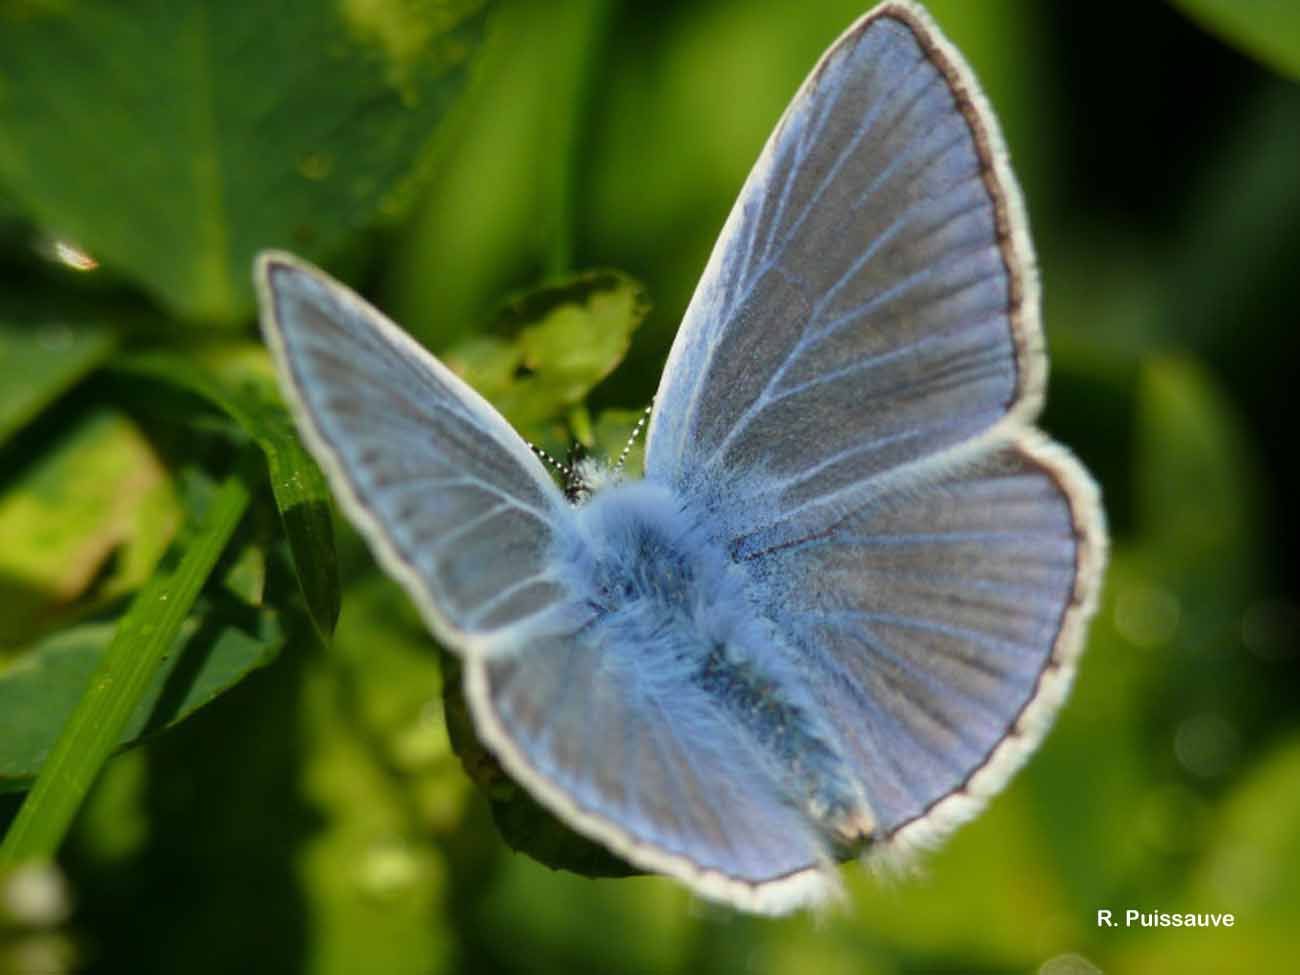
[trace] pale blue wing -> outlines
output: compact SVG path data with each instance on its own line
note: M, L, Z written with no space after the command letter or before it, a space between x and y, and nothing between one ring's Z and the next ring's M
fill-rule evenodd
M437 360L349 289L287 255L267 254L258 263L263 329L304 437L352 517L386 565L404 583L441 637L461 650L465 636L495 632L552 607L564 594L550 572L549 549L555 533L571 515L560 493L530 449L491 406Z
M911 5L886 4L859 22L830 49L788 109L751 174L719 240L669 357L648 436L646 473L691 496L727 496L730 507L746 509L757 524L781 516L812 532L870 494L875 478L982 434L1016 407L1033 410L1041 383L1035 279L1019 196L991 116L960 59Z
M1030 436L929 481L885 493L825 535L748 557L764 566L787 638L802 649L810 685L821 699L822 717L837 729L842 754L856 769L882 840L929 814L937 803L956 793L977 803L1002 784L1045 730L1067 688L1085 619L1093 609L1104 541L1095 491L1080 467L1062 450Z
M680 876L707 894L761 909L763 904L747 901L748 890L785 881L805 884L804 899L819 900L836 881L827 869L827 846L808 817L779 786L752 739L723 714L717 703L651 645L620 644L602 639L599 622L532 640L518 656L476 658L467 663L468 686L479 729L513 775L569 820L637 863Z
M472 657L466 664L468 697L480 734L516 778L569 821L641 866L677 875L704 893L759 910L823 897L834 886L830 848L839 836L854 836L864 808L860 789L847 774L814 701L800 679L801 667L745 588L745 573L728 559L710 523L682 507L680 498L659 484L634 482L598 492L575 512L572 535L556 551L555 568L574 598L513 650Z

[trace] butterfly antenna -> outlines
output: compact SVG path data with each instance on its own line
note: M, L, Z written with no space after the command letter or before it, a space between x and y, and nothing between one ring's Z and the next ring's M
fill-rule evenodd
M529 449L556 472L567 484L574 478L573 469L557 460L542 448L531 442L526 442Z
M637 422L617 459L613 469L615 473L621 473L634 443L649 419L653 408L653 399Z

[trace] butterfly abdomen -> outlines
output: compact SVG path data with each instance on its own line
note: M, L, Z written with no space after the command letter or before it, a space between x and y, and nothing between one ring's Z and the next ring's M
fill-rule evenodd
M596 613L588 636L603 649L604 665L622 671L643 698L676 713L709 712L724 719L748 741L771 776L773 788L836 842L856 839L869 829L871 818L830 730L816 717L817 709L789 652L770 621L771 609L757 600L749 567L737 564L707 527L717 522L694 511L665 486L643 481L617 485L597 494L577 512L576 531L558 560L567 568L569 588Z

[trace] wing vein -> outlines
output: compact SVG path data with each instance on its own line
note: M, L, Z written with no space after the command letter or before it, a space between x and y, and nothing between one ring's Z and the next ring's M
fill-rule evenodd
M801 335L787 355L772 373L763 387L727 433L701 461L701 466L712 467L736 438L771 405L784 399L787 391L773 397L773 391L790 369L811 348L855 320L905 295L915 287L941 272L947 267L989 246L985 240L950 255L940 267L923 268L905 277L899 282L819 329L810 330ZM950 331L930 336L852 366L844 367L839 373L846 373L897 357L922 341L943 339L953 335ZM938 300L954 297L964 291L983 283L983 277L975 277L954 285L934 296ZM974 321L963 321L964 328L976 328L998 321L1003 312L1001 308L981 309L987 317ZM859 260L871 258L886 241L878 237ZM908 215L904 213L884 234L893 232ZM832 372L823 379L809 380L808 384L832 380L839 377ZM958 217L985 204L981 201L959 213ZM808 322L815 322L821 311L815 309ZM819 309L825 304L823 298L818 304ZM1000 357L1001 349L993 350Z
M840 170L875 126L892 98L901 91L912 77L914 69L925 62L925 55L918 50L916 57L897 83L872 107L802 209L787 233L787 237L795 235L826 190L835 180ZM690 401L684 411L683 420L678 432L678 452L693 426L699 398L704 383L697 383L691 393ZM733 310L743 305L759 279L775 262L764 259L745 280L736 298L730 305ZM897 111L900 118L939 79L931 78ZM718 343L714 341L707 346L702 374L708 375Z
M469 628L476 626L485 618L515 595L540 582L557 582L553 572L543 571L526 576L516 581L476 608L468 617Z

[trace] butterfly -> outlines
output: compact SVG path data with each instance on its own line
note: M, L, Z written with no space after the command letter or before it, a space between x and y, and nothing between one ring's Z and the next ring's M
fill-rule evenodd
M1067 693L1099 587L1107 545L1097 488L1080 463L1034 427L1046 386L1038 281L1024 208L996 122L965 61L918 6L893 0L863 15L821 58L776 127L728 218L668 356L647 430L644 478L609 484L571 505L534 452L484 398L352 291L289 254L263 253L256 267L264 334L301 432L350 518L421 610L436 638L462 658L464 687L478 735L516 781L566 822L635 865L675 877L701 896L755 912L779 913L826 900L839 890L838 860L857 854L902 858L941 839L999 791L1044 736Z

